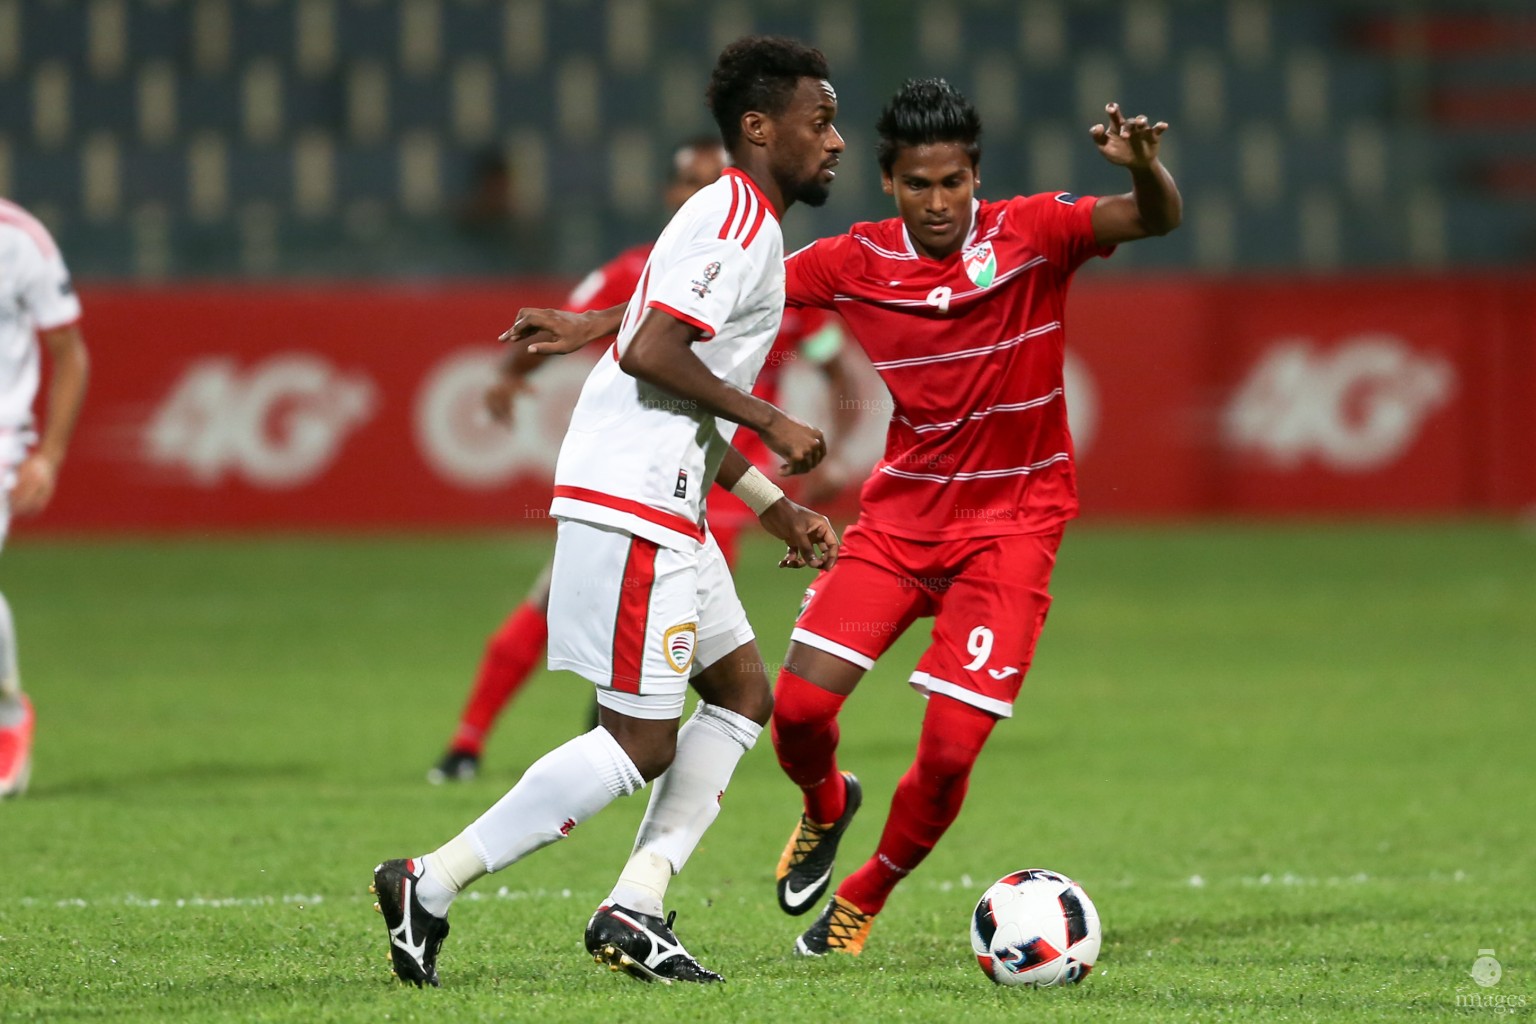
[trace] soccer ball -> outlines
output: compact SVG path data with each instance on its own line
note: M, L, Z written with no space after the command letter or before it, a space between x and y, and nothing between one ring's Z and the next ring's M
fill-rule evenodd
M1059 873L1043 869L1026 869L1005 876L985 890L971 917L971 941L980 967L989 979L998 984L1046 987L1077 983L1091 971L1103 942L1100 921L1095 906L1080 885Z

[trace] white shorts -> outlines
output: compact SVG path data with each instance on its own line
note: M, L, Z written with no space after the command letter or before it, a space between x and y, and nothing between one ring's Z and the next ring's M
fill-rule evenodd
M660 719L681 718L690 679L754 637L724 558L712 535L692 552L668 548L616 528L560 518L550 586L548 667L576 672L596 684L599 704L633 718Z

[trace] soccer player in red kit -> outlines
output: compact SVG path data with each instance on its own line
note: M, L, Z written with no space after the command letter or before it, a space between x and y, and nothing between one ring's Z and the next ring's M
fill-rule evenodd
M435 784L473 779L478 773L485 742L498 716L532 674L544 650L548 634L549 570L547 564L523 599L490 637L450 743L426 777ZM770 404L780 404L779 384L784 366L801 358L824 375L831 394L844 399L833 404L829 448L851 431L858 407L856 378L844 335L834 316L812 308L786 310L780 330L752 392ZM567 298L566 310L578 313L626 304L638 284L653 246L649 242L628 248L582 280ZM673 213L700 189L718 180L730 159L719 137L703 137L683 142L674 152L672 174L665 191L666 207ZM510 351L484 398L494 420L510 426L517 396L529 388L528 378L545 359L519 346ZM741 501L722 488L712 488L707 497L709 527L729 565L734 565L737 534L756 519ZM831 497L847 486L848 476L837 459L828 458L807 477L801 500L820 501ZM769 470L775 459L755 433L748 431L737 436L736 444L750 462Z
M835 310L872 360L895 401L884 457L862 489L860 520L847 531L837 564L809 589L776 688L771 733L780 763L804 793L804 810L776 871L779 905L790 914L807 913L829 888L836 849L862 798L857 778L837 767L838 712L865 672L918 617L934 617L933 639L910 680L928 699L915 762L899 783L876 853L843 882L795 947L803 955L861 952L872 923L897 883L919 865L958 814L976 758L998 719L1010 717L1050 602L1048 583L1064 525L1077 511L1074 462L1064 401L1063 322L1066 289L1077 266L1121 243L1170 232L1181 222L1182 197L1157 155L1166 123L1124 117L1115 103L1090 135L1104 158L1131 173L1131 192L1099 198L1057 191L996 202L977 200L981 123L971 103L941 79L908 82L883 112L877 126L884 187L896 200L899 218L855 225L847 234L818 241L786 258L787 303ZM530 350L549 355L573 350L616 329L618 309L576 316L534 310L542 336L530 339Z
M837 844L861 802L858 781L837 767L838 712L865 672L917 618L933 617L932 640L910 678L928 701L915 760L899 783L876 852L842 882L795 948L802 955L858 954L895 884L917 867L959 814L973 764L997 721L1011 715L1051 600L1048 585L1064 524L1078 512L1073 449L1063 397L1063 323L1066 291L1074 271L1091 256L1108 256L1116 244L1167 233L1180 223L1182 199L1157 155L1165 124L1125 118L1113 103L1091 134L1103 157L1131 172L1131 192L1098 198L1055 191L997 202L977 199L981 120L968 100L941 80L909 81L883 111L877 126L884 190L895 198L899 216L818 241L786 258L788 304L836 310L874 363L894 399L885 455L862 488L860 519L847 530L839 561L810 587L776 685L772 737L781 766L804 793L804 810L776 871L780 908L798 915L818 904L830 883Z

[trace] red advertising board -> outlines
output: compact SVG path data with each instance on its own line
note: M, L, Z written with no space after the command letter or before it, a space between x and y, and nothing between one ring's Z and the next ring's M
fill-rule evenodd
M506 285L262 287L82 288L93 383L54 505L30 528L53 532L345 528L520 527L543 523L557 447L589 362L578 356L547 363L511 430L488 422L479 401L501 351L495 340L521 305L555 305L566 291L564 282L518 282ZM1536 503L1536 283L1526 279L1214 280L1087 277L1076 284L1068 312L1068 383L1085 516L1445 513L1522 509ZM886 405L869 401L871 420L848 447L856 462L877 457Z
M1536 281L1524 281L1519 288L1489 289L1486 303L1479 308L1495 312L1484 318L1486 338L1503 338L1505 343L1476 346L1486 361L1489 388L1483 406L1487 442L1480 491L1476 497L1479 505L1500 509L1536 509Z
M1479 422L1475 409L1483 378L1467 320L1471 299L1466 289L1450 282L1389 280L1369 282L1259 283L1224 287L1215 294L1212 350L1216 363L1215 390L1222 400L1217 427L1219 448L1214 504L1225 510L1241 513L1429 512L1467 507L1477 492Z
M1141 282L1105 289L1085 280L1074 286L1066 318L1068 407L1079 466L1079 490L1085 515L1192 516L1208 509L1213 403L1207 389L1209 317L1207 298L1198 287L1168 287L1166 282Z
M564 426L543 401L530 404L513 433L485 422L478 400L500 353L495 337L509 326L520 305L556 305L566 293L562 285L520 284L514 288L413 289L393 287L131 290L83 289L84 329L92 357L92 392L46 525L56 528L149 530L266 527L497 525L522 518L524 498L548 477ZM571 375L550 374L553 392Z

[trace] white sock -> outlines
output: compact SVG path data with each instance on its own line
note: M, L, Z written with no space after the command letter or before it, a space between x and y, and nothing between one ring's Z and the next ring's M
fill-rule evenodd
M726 709L700 702L693 716L679 729L676 756L668 770L655 780L652 796L637 836L635 849L610 897L614 902L643 914L661 916L670 878L681 870L720 810L720 800L740 759L755 743L763 728L747 718Z
M440 917L445 916L453 900L462 889L487 873L487 869L466 833L461 833L433 853L417 858L420 871L420 879L416 890L418 898L428 912Z
M511 790L463 832L488 873L499 871L532 852L565 837L577 824L590 818L616 798L634 793L645 784L639 771L614 737L601 726L562 745L533 763Z

